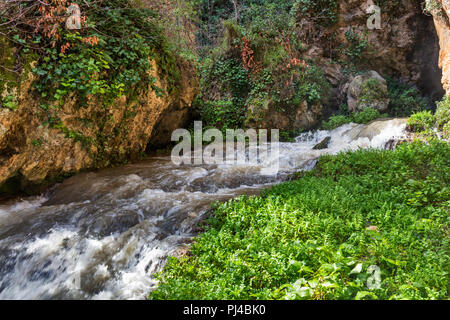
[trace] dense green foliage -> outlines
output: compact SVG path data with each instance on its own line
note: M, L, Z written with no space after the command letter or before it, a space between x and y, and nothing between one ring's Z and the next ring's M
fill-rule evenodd
M304 47L301 34L302 30L296 24L304 18L311 19L321 25L329 25L336 22L338 1L328 1L286 0L280 1L264 0L239 1L238 13L231 2L204 1L199 7L200 27L197 35L202 45L199 51L199 71L201 82L201 93L196 104L198 118L202 119L207 125L221 128L244 127L250 123L254 124L260 121L268 109L289 114L293 113L302 102L307 102L309 106L326 102L329 98L330 86L323 73L312 61L308 63L302 59Z
M429 101L424 97L420 93L417 89L391 78L387 78L387 82L390 101L389 108L389 113L391 116L398 117L410 116L413 113L429 109Z
M441 129L450 123L450 98L446 95L439 103L438 101L437 107L436 114L435 114L437 126Z
M301 174L299 180L282 184L266 191L259 197L244 197L216 206L207 230L192 246L191 255L170 259L161 276L159 288L150 294L151 299L410 299L447 299L449 261L448 224L450 169L450 146L444 142L433 141L429 144L416 143L400 145L395 151L365 150L322 157L314 172ZM374 264L381 269L381 286L370 291L366 285L371 275L367 269Z
M429 111L425 111L417 112L411 115L408 120L407 124L407 128L410 132L414 132L419 137L426 139L439 137L445 139L450 140L450 105L448 96L444 96L442 100L437 103L437 109L434 115Z
M351 122L361 124L365 124L379 118L386 117L386 114L381 114L378 110L371 108L366 108L359 112L343 115L345 114L340 114L331 116L330 119L322 124L322 128L326 130L331 130L343 125Z
M354 113L349 112L346 105L341 106L339 110L326 121L322 122L322 129L331 130L343 125L351 122L358 123L367 123L381 117L403 117L414 115L410 121L413 127L413 122L418 121L422 128L416 128L420 131L430 129L434 126L434 121L429 110L430 106L428 99L422 96L416 88L405 84L389 77L387 81L389 101L389 106L386 114L382 114L377 110L370 108L365 108L363 111ZM364 85L362 89L361 102L365 104L369 104L378 99L384 99L384 93L382 93L378 82L369 80ZM441 114L443 119L449 106L444 98L438 105L441 106L436 113L436 118ZM443 124L446 123L444 119ZM416 131L414 128L412 131Z

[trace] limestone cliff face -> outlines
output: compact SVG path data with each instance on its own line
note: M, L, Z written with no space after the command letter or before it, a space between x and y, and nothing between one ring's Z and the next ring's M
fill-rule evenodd
M70 97L61 108L53 111L55 116L62 121L58 126L50 126L46 123L41 105L32 88L32 84L35 79L31 72L23 71L19 85L15 89L16 108L0 108L0 191L15 191L19 189L34 192L36 187L44 187L57 178L72 174L84 169L103 167L139 157L146 149L151 139L166 142L171 139L169 132L184 125L192 102L198 91L198 83L191 65L180 60L177 65L180 76L177 88L169 88L165 80L159 75L158 66L154 63L151 72L157 79L157 85L168 93L160 98L151 87L141 90L131 102L125 95L118 99L108 108L94 98L89 98L87 104L82 107L75 97ZM12 94L4 90L3 95Z
M337 12L336 23L326 26L317 22L316 17L303 16L300 9L296 21L296 33L304 46L301 55L321 68L332 87L328 103L311 105L300 103L291 114L281 113L270 107L270 101L263 104L263 108L256 110L263 114L255 114L253 107L250 103L251 116L262 119L262 126L268 127L273 126L284 130L295 128L309 129L317 125L324 115L330 114L334 108L347 103L349 86L360 71L375 71L384 78L391 77L416 86L433 101L440 100L444 93L441 83L441 66L444 72L444 85L447 91L450 90L450 50L445 48L450 46L450 33L448 16L433 19L431 15L426 13L421 1L413 0L387 0L383 1L361 0L341 0ZM380 28L369 29L367 22L374 12L368 9L376 3L380 6ZM444 1L447 7L450 7L450 1ZM442 50L440 50L438 34ZM440 67L438 63L440 53Z
M434 19L434 22L439 39L440 48L439 61L439 67L442 68L442 84L447 94L450 94L450 19L450 1L446 0L427 0L427 6L433 15Z
M369 46L361 55L357 68L361 70L374 70L384 77L389 76L396 78L408 83L417 85L422 91L433 99L440 99L443 93L440 83L441 71L438 66L439 44L432 17L425 14L421 2L416 0L387 0L379 4L380 8L381 28L368 30L367 25L368 19L371 15L369 8L373 5L375 1L357 0L340 1L338 17L338 23L324 30L306 21L302 24L308 32L304 35L308 46L307 56L319 60L332 85L338 88L344 82L348 81L342 73L341 65L332 61L339 61L350 62L346 52L353 50L352 45L347 36L350 31L361 39L366 38Z

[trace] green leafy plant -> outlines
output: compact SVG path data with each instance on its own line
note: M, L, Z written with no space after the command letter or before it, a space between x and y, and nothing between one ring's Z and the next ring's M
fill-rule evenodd
M410 116L411 114L425 110L427 110L429 104L426 98L422 96L418 90L414 87L412 87L401 82L391 78L387 78L387 82L390 101L389 106L389 115L396 117L401 117Z
M44 98L62 103L69 93L74 92L83 99L90 95L101 96L106 104L125 93L130 96L140 87L150 86L161 96L161 89L155 86L155 79L149 72L152 68L150 59L155 59L163 73L165 72L169 81L176 81L177 75L174 71L175 60L168 52L166 43L154 21L155 13L148 9L127 7L127 0L115 0L110 2L106 11L100 4L95 3L88 12L88 18L95 27L89 30L84 34L68 32L64 33L61 43L62 49L54 47L46 48L41 61L33 71L40 77L35 86ZM88 43L85 39L95 39L93 43Z
M362 84L361 91L359 105L366 105L366 106L376 102L381 101L387 98L386 94L383 89L382 85L380 81L374 78L371 78L366 81Z
M331 130L341 126L345 124L353 122L353 123L364 124L368 123L379 118L382 118L388 116L385 114L381 114L378 110L371 108L366 108L361 111L354 113L350 115L335 115L331 116L327 122L323 122L322 128L326 130Z
M361 111L353 114L351 118L353 123L354 122L360 124L365 124L379 118L385 117L386 115L381 114L378 110L371 108L366 108Z
M16 96L12 94L8 94L2 99L1 104L3 108L5 108L9 109L13 111L18 109L18 105L17 98Z

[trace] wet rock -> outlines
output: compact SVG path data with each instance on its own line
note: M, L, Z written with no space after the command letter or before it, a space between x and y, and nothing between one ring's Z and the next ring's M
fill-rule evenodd
M354 112L361 111L366 108L374 108L381 112L386 111L388 108L390 100L386 80L379 75L376 71L371 71L366 74L356 76L349 84L347 94L347 102L349 111Z
M331 137L327 137L324 139L319 143L315 146L314 145L313 150L320 150L327 149L329 145L329 144L331 141Z

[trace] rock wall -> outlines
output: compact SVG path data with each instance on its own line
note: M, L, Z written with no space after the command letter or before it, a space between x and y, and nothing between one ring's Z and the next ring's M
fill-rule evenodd
M198 91L198 82L193 68L188 62L178 61L178 68L180 79L176 88L169 88L165 80L161 78L158 66L153 62L152 74L158 79L156 85L170 93L160 97L149 87L140 91L131 101L124 95L107 108L93 97L88 98L88 103L82 107L75 97L69 97L61 108L54 111L57 118L61 119L61 124L55 127L45 123L45 115L33 90L32 84L35 79L27 67L20 76L20 82L17 87L16 98L17 108L0 108L0 192L16 192L20 190L30 192L38 192L56 180L84 169L103 167L138 158L146 149L151 138L166 141L167 133L184 125L192 102Z
M317 29L308 35L307 42L309 43L308 56L321 62L329 80L336 87L348 81L342 73L341 65L332 62L337 60L350 62L344 51L351 46L345 34L350 30L362 38L365 33L370 47L362 55L357 68L361 70L374 70L384 77L389 76L417 86L425 94L435 100L440 99L444 93L440 81L442 73L438 65L439 53L439 43L438 34L434 27L432 17L425 14L421 1L413 0L388 0L378 3L381 10L381 28L368 30L367 21L371 14L367 10L375 3L371 0L347 0L340 1L338 21L334 26L325 30ZM441 61L444 59L441 52Z
M326 103L309 105L304 102L292 107L293 113L280 112L271 107L270 101L257 110L260 114L255 114L253 105L249 105L250 116L261 120L256 124L249 122L251 126L274 127L284 130L295 128L311 129L317 126L323 118L328 116L343 104L347 105L350 85L358 75L364 72L376 72L383 78L390 77L415 86L433 102L441 99L445 92L441 85L442 67L444 72L443 82L446 90L450 90L450 58L445 47L450 45L450 35L448 25L448 18L434 18L424 10L422 1L412 0L386 0L382 1L364 0L340 0L337 15L337 22L329 26L318 23L316 17L303 16L300 9L296 21L296 33L304 46L301 55L321 68L332 87L330 97ZM368 29L368 19L373 13L368 9L376 3L380 8L380 29ZM361 38L354 43L349 40L349 32ZM355 62L350 54L355 54L360 50L360 56ZM363 49L356 47L362 44L365 38L368 46ZM384 106L376 109L387 110Z

